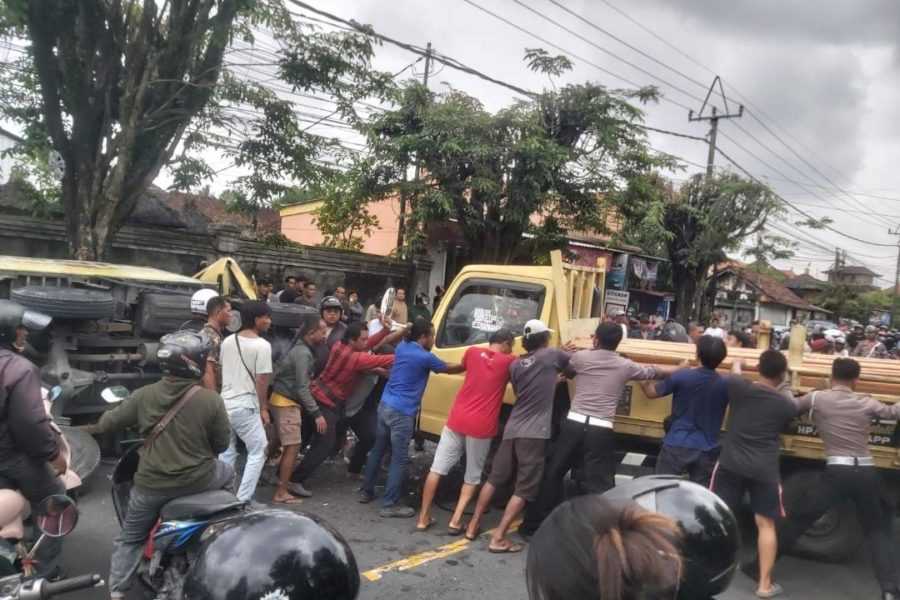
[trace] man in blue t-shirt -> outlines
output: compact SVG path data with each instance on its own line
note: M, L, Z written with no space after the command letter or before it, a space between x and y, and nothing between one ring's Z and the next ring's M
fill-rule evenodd
M409 460L408 447L414 432L416 417L430 373L460 373L464 369L459 365L448 365L430 352L434 342L434 332L432 324L422 319L417 319L404 342L400 343L395 350L394 363L379 406L375 445L368 455L363 486L360 491L360 502L367 503L375 499L374 490L382 459L389 446L392 450L387 482L380 513L382 517L413 517L416 511L412 507L399 505Z
M722 339L711 336L702 336L697 342L697 357L702 366L696 368L679 370L669 377L659 382L641 382L644 393L650 399L673 395L670 423L656 465L656 473L680 475L687 473L690 480L707 487L720 451L719 437L728 402L727 381L715 371L727 355L727 349Z

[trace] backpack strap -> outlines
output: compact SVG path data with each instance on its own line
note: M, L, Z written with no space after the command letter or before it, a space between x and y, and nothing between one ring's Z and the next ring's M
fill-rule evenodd
M161 434L190 399L203 389L200 385L194 385L173 405L170 408L156 424L151 431L145 440L142 447L147 450L159 436Z

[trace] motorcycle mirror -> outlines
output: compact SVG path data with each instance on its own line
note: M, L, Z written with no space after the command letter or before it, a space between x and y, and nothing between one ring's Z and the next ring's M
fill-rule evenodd
M101 396L104 401L109 404L115 404L120 402L129 396L129 390L123 386L113 386L105 388L101 393Z
M56 538L64 537L73 531L78 521L79 514L75 501L68 496L60 494L47 497L39 503L36 511L35 524L41 532L49 537Z

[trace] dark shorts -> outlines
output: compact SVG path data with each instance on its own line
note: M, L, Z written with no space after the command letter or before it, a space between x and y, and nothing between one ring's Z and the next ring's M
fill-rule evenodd
M779 481L765 482L748 478L723 468L717 463L712 474L710 489L715 493L735 512L740 507L745 493L749 493L751 510L756 515L774 519L786 517L782 499L782 489Z
M494 457L490 474L488 479L496 487L504 486L515 477L515 495L527 501L534 501L537 497L539 491L544 469L546 440L529 438L515 438L502 441Z
M720 452L718 448L707 451L696 449L673 446L663 445L657 458L655 473L661 475L675 475L680 476L687 474L690 480L705 487L709 486L712 472L716 464Z

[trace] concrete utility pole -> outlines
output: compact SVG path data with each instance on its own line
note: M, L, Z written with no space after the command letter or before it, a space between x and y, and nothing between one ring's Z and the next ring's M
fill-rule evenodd
M695 117L693 110L689 111L689 122L702 121L710 121L710 130L708 136L708 155L706 177L710 178L713 174L717 135L718 123L720 119L725 119L738 118L742 117L744 106L740 105L737 113L733 113L729 112L729 108L720 77L716 75L708 91L702 106ZM709 103L709 99L717 82L719 87L721 97L724 104L725 114L718 114L716 106L711 106L710 114L704 115L703 113Z
M404 242L405 230L406 196L405 192L401 192L400 197L400 208L397 247L397 251L402 251ZM424 86L428 88L429 79L432 62L432 45L429 41L426 48L423 81ZM417 160L415 171L414 180L418 182L420 175L420 167ZM407 176L404 173L404 182Z
M892 297L891 326L895 328L900 324L900 298L898 295L898 289L900 289L900 239L898 239L898 255L895 273L895 282ZM896 236L900 236L900 227L889 231L890 234Z

